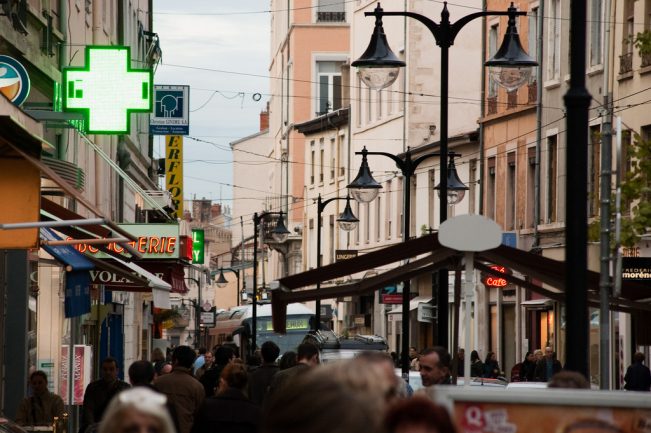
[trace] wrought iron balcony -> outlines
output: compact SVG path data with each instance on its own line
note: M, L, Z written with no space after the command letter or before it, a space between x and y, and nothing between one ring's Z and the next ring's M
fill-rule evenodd
M332 12L318 11L317 14L317 22L345 22L346 20L345 11L336 12Z
M633 54L632 52L630 53L624 54L620 56L620 67L619 74L624 74L632 71L632 66Z

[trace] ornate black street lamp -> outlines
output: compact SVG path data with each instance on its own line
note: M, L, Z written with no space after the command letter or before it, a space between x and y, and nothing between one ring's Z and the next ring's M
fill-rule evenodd
M441 21L437 23L422 15L408 11L385 12L379 3L373 12L366 12L365 16L376 16L375 28L367 49L359 59L353 62L352 66L360 68L360 78L371 88L380 90L395 81L400 67L407 66L390 49L383 29L382 16L404 16L416 19L422 23L429 29L441 51L440 126L440 160L441 182L439 186L440 208L440 224L447 219L448 189L448 168L446 163L448 159L448 95L449 73L449 49L453 44L458 32L467 24L477 18L489 16L508 16L509 20L505 38L495 57L486 62L486 66L500 68L499 72L490 72L500 85L508 85L510 89L513 84L525 82L526 69L537 66L537 62L527 55L522 48L515 23L515 16L526 15L526 12L518 12L512 2L507 11L483 11L470 14L461 18L452 24L449 20L449 14L446 1L441 14ZM448 347L448 271L444 269L439 271L438 292L438 317L437 342L444 347ZM408 316L403 310L403 321L402 364L403 376L408 376L408 353L409 342L404 340L404 336L408 336ZM409 222L406 218L405 228L409 227ZM507 71L508 67L516 71Z
M240 286L240 271L237 269L229 268L225 268L219 267L219 277L215 280L215 284L220 288L224 288L228 284L228 280L224 277L224 271L229 271L235 273L237 282L237 298L236 302L238 307L240 304L241 289Z

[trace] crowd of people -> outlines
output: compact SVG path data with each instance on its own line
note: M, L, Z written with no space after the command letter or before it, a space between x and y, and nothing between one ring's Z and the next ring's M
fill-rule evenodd
M414 394L409 385L395 373L394 357L384 352L364 352L352 360L320 365L318 348L310 343L300 344L295 352L288 352L279 358L280 350L274 342L266 341L246 365L239 357L237 349L227 345L216 347L213 351L201 349L198 356L188 345L174 348L169 363L157 353L149 360L135 361L128 369L129 383L119 380L118 362L110 357L101 362L101 378L89 384L85 391L79 433L132 433L145 430L149 433L275 433L349 431L364 431L368 433L451 433L456 429L446 409L438 406L423 394ZM516 371L520 380L549 380L549 387L589 388L589 382L578 373L563 371L551 348L528 354ZM48 391L46 374L37 370L30 378L32 395L24 400L15 421L24 425L51 425L53 418L62 416L64 408L61 398ZM465 354L461 349L454 358L444 347L432 347L418 352L410 351L413 368L418 369L423 386L452 384L454 368L462 376ZM638 353L626 376L627 383L637 380L635 390L650 390L649 369L644 364L644 355ZM471 374L480 373L484 378L501 374L495 354L489 351L483 363L476 351L471 351Z

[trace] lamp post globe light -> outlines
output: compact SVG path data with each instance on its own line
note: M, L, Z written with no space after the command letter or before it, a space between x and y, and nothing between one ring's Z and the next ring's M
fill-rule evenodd
M450 154L449 157L447 183L447 201L448 205L455 205L462 201L465 196L465 192L469 189L461 180L458 175L454 161L455 154ZM433 188L438 191L439 199L441 196L441 183Z
M341 229L347 232L354 230L358 227L359 219L354 215L350 206L350 196L345 197L335 197L324 200L323 201L320 193L317 198L317 251L316 266L318 270L322 266L321 254L321 239L322 213L326 206L331 202L345 200L346 204L344 209L337 219L338 224ZM319 330L321 322L321 304L320 299L317 299L315 305L315 330ZM320 281L317 281L316 286L317 292L320 288Z
M273 239L277 243L283 243L287 240L290 233L285 224L283 216L284 212L280 211L276 212L268 211L259 214L256 212L253 216L254 229L253 248L253 284L252 303L251 334L251 346L249 349L249 355L253 355L256 349L257 331L257 260L258 238L260 224L266 216L277 215L278 217L275 228L271 231Z
M465 25L477 18L489 16L508 16L509 20L505 38L495 57L486 62L486 66L497 68L491 75L503 86L512 90L525 83L528 77L526 70L538 64L522 50L517 31L515 18L527 13L517 11L513 4L505 11L483 11L469 14L451 24L446 2L445 1L439 24L420 14L405 11L385 12L378 3L373 12L365 12L365 16L376 16L375 27L367 50L351 65L359 68L360 77L372 88L381 89L391 84L397 77L389 71L390 67L401 67L407 65L403 62L399 61L388 45L382 22L382 16L401 16L415 19L425 25L432 34L441 51L440 63L441 67L440 100L440 175L441 181L438 187L440 202L440 224L447 219L447 205L462 200L465 189L459 189L454 181L459 180L455 175L449 184L448 161L448 119L449 49L453 44L458 33ZM442 268L439 272L438 285L438 313L437 344L448 347L448 270ZM408 380L409 364L408 353L409 343L409 284L406 280L403 292L402 330L401 352L403 378ZM367 165L361 168L357 178L349 186L354 199L374 199L379 192L380 185L372 187L370 171ZM403 236L407 239L410 222L409 209L409 178L405 175L405 203ZM365 180L368 186L362 195L358 192ZM414 163L404 164L407 168L418 164ZM455 191L449 199L448 190ZM410 156L409 150L405 155ZM454 167L452 160L449 164Z

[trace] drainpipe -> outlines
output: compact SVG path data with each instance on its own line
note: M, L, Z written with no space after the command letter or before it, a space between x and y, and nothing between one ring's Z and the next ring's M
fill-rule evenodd
M542 125L542 98L543 76L542 67L543 63L544 35L543 27L544 7L544 0L539 3L537 23L538 30L537 35L537 59L538 64L536 81L537 83L536 90L537 94L536 119L536 140L534 170L534 232L533 247L540 247L540 236L538 227L541 219L541 169Z

